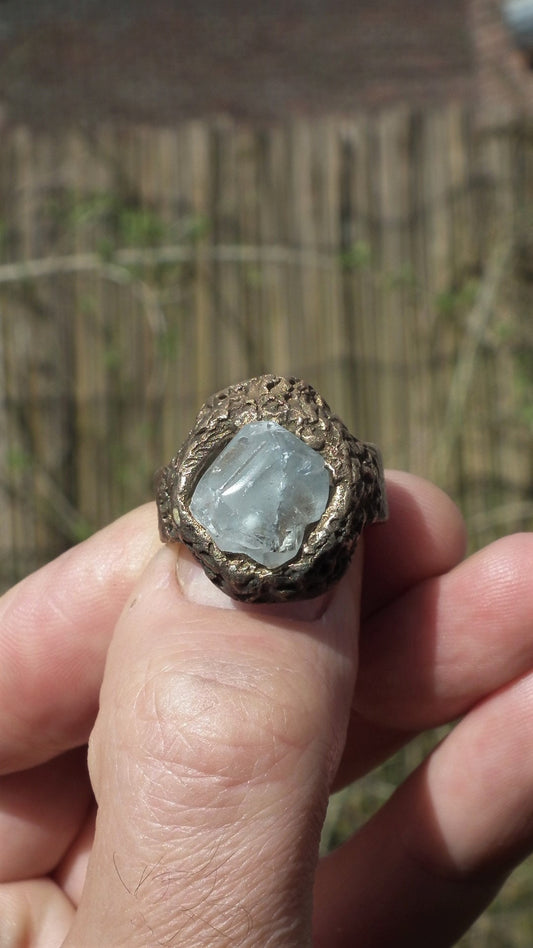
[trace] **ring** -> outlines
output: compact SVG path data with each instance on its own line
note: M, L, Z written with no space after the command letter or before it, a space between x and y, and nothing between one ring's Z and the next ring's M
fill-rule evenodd
M345 573L364 525L386 520L388 512L381 453L375 445L356 439L312 386L292 377L263 375L229 387L211 396L201 409L194 426L177 455L156 476L159 528L162 542L184 542L200 562L209 578L233 599L251 602L282 602L319 596Z

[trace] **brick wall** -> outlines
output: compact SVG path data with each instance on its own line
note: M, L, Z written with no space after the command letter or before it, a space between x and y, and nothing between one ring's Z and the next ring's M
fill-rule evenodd
M295 114L351 114L362 109L389 108L401 103L417 107L430 107L451 101L480 102L502 110L531 107L533 100L532 76L502 22L500 0L252 0L203 0L196 10L169 0L88 0L82 5L73 0L40 0L40 4L3 4L0 26L0 124L21 122L48 127L55 122L73 124L113 119L169 125L185 117L224 113L246 119L273 119Z
M70 0L42 0L37 11L24 4L7 4L0 27L0 96L11 119L40 124L120 118L159 124L190 116L225 113L244 118L276 118L292 114L343 113L404 103L428 107L454 99L471 100L475 91L472 41L468 30L468 0L256 0L203 0L195 10L170 0L112 0L94 0L82 5Z

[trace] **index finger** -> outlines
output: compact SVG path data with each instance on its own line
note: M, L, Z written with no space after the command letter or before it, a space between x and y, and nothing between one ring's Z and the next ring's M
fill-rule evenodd
M86 741L95 717L107 648L115 624L134 583L159 545L154 504L148 504L131 512L20 582L0 599L0 773L33 766Z

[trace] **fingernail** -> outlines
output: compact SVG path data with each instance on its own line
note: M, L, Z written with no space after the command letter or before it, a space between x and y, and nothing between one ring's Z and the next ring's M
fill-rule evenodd
M316 598L288 603L245 603L234 600L213 584L208 578L200 564L185 546L179 547L176 569L178 581L184 596L190 601L202 605L225 609L234 609L266 614L272 618L284 618L296 621L312 621L321 617L330 603L334 591L330 591Z
M226 609L234 609L237 603L224 593L210 581L200 564L185 546L179 546L178 553L176 571L179 584L184 595L189 601L203 605Z

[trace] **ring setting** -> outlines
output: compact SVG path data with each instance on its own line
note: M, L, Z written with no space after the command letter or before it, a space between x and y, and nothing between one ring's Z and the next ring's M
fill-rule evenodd
M234 599L251 602L279 602L311 598L324 592L345 573L365 524L386 520L388 511L380 449L354 437L317 392L302 380L266 374L231 386L211 396L200 411L194 426L179 452L157 475L157 500L160 536L163 542L182 542L189 546L211 580Z

